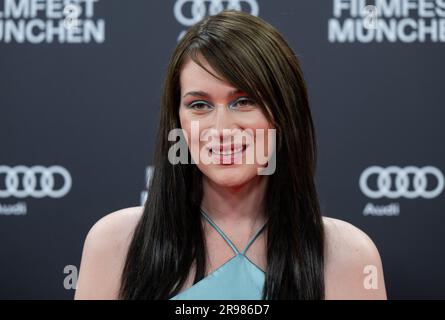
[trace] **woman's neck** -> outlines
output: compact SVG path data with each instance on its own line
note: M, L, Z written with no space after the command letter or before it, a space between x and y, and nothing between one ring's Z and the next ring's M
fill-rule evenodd
M202 209L219 225L224 225L230 228L237 228L239 232L251 234L257 230L266 220L264 208L266 187L267 186L268 176L262 176L258 175L248 182L240 186L234 187L226 187L218 185L206 177L203 177L203 197L201 205Z

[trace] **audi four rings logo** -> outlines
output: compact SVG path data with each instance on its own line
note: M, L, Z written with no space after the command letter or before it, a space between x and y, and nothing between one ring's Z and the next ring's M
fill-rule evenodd
M259 8L258 4L256 0L177 0L174 6L174 14L178 22L185 26L191 26L196 23L200 21L207 15L214 15L226 9L230 10L231 9L241 11L243 3L249 6L250 14L257 16L259 12ZM189 7L190 13L191 13L190 17L184 15L184 7ZM208 7L209 7L209 11L207 14L206 7L206 3L210 3ZM226 3L226 7L224 7L223 3Z
M59 198L65 196L71 188L72 182L71 176L65 168L56 165L48 167L38 166L27 167L22 165L11 167L2 165L0 168L0 179L4 174L4 181L5 189L0 189L0 198L14 197L21 198L28 197L41 198L46 196L54 198ZM63 179L63 183L61 187L55 190L55 179L58 175ZM40 189L37 188L37 182L40 175ZM21 180L23 188L19 190L20 182Z
M444 176L440 170L431 166L427 166L420 168L413 166L408 166L403 168L396 166L390 166L386 168L378 166L371 166L361 174L359 184L363 193L370 198L379 198L383 197L394 198L403 197L412 199L418 197L429 198L433 198L439 195L444 190ZM377 188L372 190L369 186L369 181L370 177L375 175L377 178ZM430 188L431 178L435 178L436 182L435 188ZM394 188L392 188L394 182Z

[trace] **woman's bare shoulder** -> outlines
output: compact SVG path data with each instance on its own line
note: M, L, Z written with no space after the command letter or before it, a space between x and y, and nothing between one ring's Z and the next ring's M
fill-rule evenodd
M75 299L116 299L120 284L120 278L130 243L135 229L142 215L143 207L130 207L115 211L106 215L97 221L91 228L86 236L83 248Z
M112 244L118 244L127 240L132 234L141 217L143 210L143 206L138 206L134 207L129 207L115 211L104 216L95 223L90 230L87 236L96 240L106 239L108 244L110 244L109 240L113 240Z
M383 268L379 252L376 246L370 237L362 230L348 222L338 219L327 217L323 217L325 233L325 269L326 299L386 299L386 292L384 280Z

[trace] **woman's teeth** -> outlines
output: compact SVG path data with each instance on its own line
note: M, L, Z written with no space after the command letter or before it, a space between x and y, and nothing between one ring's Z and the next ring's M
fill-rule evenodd
M245 148L245 146L240 146L235 149L231 150L220 151L212 149L211 150L212 153L217 155L221 155L225 156L235 154L240 152L244 150Z

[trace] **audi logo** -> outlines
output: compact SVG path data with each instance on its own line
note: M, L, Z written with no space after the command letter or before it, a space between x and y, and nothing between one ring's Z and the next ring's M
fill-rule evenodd
M359 183L361 191L369 198L376 198L387 197L392 199L402 197L411 199L416 197L433 198L439 195L444 190L444 176L440 170L431 166L427 166L420 168L413 166L408 166L403 168L396 166L390 166L386 168L378 166L372 166L363 171L360 177ZM377 185L376 189L369 188L369 178L374 175L377 177ZM429 189L428 186L431 177L435 177L436 185L434 189Z
M226 9L230 10L231 9L239 11L243 10L242 9L242 2L248 5L250 9L250 14L257 16L259 12L259 8L258 4L256 0L177 0L174 6L174 14L178 22L185 26L191 26L200 21L207 15L205 2L210 3L208 15L214 15ZM184 6L190 2L191 17L185 16L183 12ZM227 4L225 9L223 3Z
M0 178L4 175L4 181L5 189L0 189L0 198L14 197L21 198L29 197L42 198L46 196L53 198L59 198L64 196L71 190L72 180L70 173L64 168L56 165L48 167L38 166L27 167L22 165L11 167L2 165L0 168ZM63 180L63 184L61 188L55 189L55 176L60 176ZM40 175L40 189L37 188L37 182ZM20 182L21 180L23 188L19 190Z

